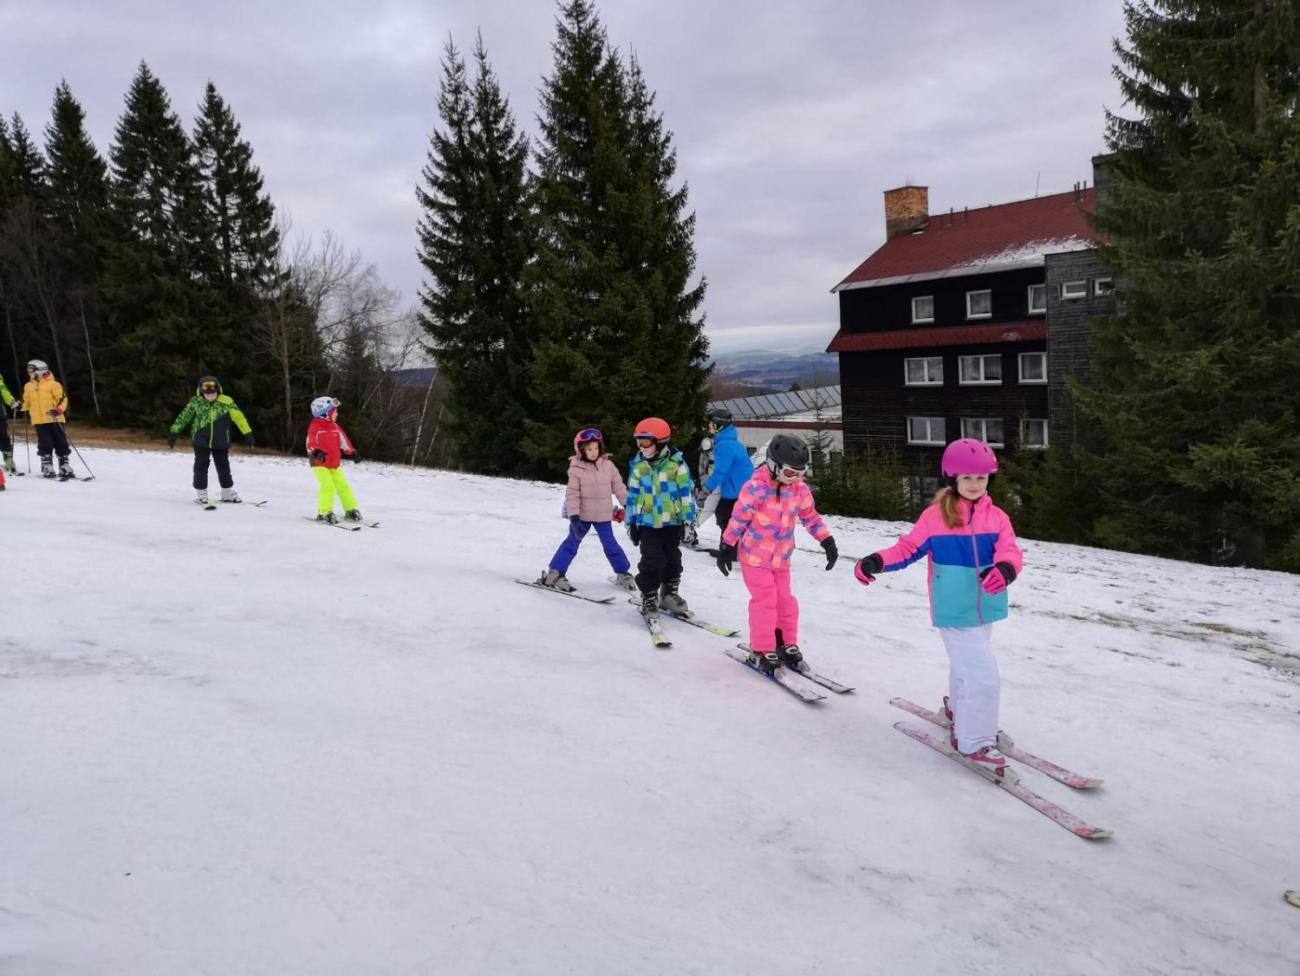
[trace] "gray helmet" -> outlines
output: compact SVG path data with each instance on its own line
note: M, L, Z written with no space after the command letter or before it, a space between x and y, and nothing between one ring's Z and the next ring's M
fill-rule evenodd
M731 411L725 408L717 407L709 410L707 416L710 422L723 426L731 423L733 419L733 415Z

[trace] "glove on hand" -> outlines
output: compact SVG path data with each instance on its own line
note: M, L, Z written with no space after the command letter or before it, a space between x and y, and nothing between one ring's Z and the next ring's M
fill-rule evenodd
M627 524L627 530L630 542L635 547L639 547L641 535L640 525L634 524Z
M255 447L255 435L251 432L244 436L243 440L247 447L251 449Z
M319 465L324 464L327 458L326 452L319 449L317 449L310 452L310 458L313 463Z
M353 454L347 456L349 460L355 464L359 464L361 459L358 454L354 452Z
M1009 584L1016 578L1015 570L1009 563L1001 562L987 568L980 573L981 587L987 594L994 595L1004 592Z
M719 548L716 563L721 573L725 576L729 576L732 567L737 557L737 548L735 545L723 543Z
M12 411L14 416L16 417L23 412L23 406L21 400L14 400L12 404Z
M167 442L170 449L174 449L175 445L177 441L177 434L174 432L169 432L167 438Z
M53 419L56 419L64 412L60 409L56 408L48 411L48 416Z
M621 523L625 520L626 513L624 508L619 507L614 509L612 517L613 521L617 523Z
M872 554L858 561L855 567L854 574L856 579L864 586L868 586L875 581L875 575L883 570L883 561L879 554Z
M830 571L836 563L838 558L838 552L836 544L833 537L829 537L820 543L826 555L827 560L825 570Z

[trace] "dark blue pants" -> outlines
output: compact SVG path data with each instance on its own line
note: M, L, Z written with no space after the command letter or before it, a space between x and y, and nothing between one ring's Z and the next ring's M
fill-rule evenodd
M611 522L588 522L580 520L570 520L569 532L563 543L559 546L550 562L549 567L565 574L577 553L581 542L593 525L601 542L605 555L616 574L628 572L630 568L630 561L619 545L615 538Z

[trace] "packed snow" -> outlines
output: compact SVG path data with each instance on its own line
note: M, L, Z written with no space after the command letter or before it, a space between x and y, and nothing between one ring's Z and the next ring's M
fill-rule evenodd
M923 566L859 587L850 560L892 541L901 526L831 517L843 559L832 572L806 536L794 570L808 661L858 690L807 706L723 653L736 642L665 619L674 647L657 651L591 538L569 574L582 593L619 597L599 606L514 584L539 574L563 536L562 487L366 463L346 469L365 515L383 525L353 533L311 524L316 488L305 461L241 454L232 463L245 504L206 512L191 503L189 452L84 450L97 479L66 483L15 477L0 498L9 586L0 650L0 971L9 976L236 974L708 974L1289 974L1300 972L1300 915L1281 894L1300 885L1300 648L1300 580L1025 540L1025 571L1012 587L1012 618L994 629L1003 678L1002 724L1024 747L1106 783L1081 793L1025 768L1022 783L1115 835L1086 842L954 762L895 731L894 695L935 706L945 686L946 656L927 620ZM747 594L705 555L687 552L683 594L702 617L742 628Z

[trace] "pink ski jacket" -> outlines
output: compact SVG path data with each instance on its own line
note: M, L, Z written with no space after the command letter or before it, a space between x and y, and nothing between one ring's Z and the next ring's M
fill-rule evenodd
M893 546L879 551L885 573L900 570L924 556L928 563L928 587L933 625L947 628L972 627L1005 619L1008 611L1007 591L991 596L980 587L979 572L999 562L1008 562L1019 576L1024 560L1009 518L986 494L973 504L962 498L959 507L967 519L958 529L947 527L938 502L929 506L911 529Z
M830 532L815 509L812 493L803 479L791 485L778 485L772 478L766 467L760 467L742 487L730 520L722 536L723 543L738 545L738 558L744 565L775 570L787 570L795 545L794 537L796 522L800 522L818 543L830 537Z
M619 471L609 455L603 455L593 462L579 456L574 456L569 464L565 511L568 517L576 515L584 522L611 522L613 513L611 495L616 496L620 504L626 504L627 488L623 482Z

